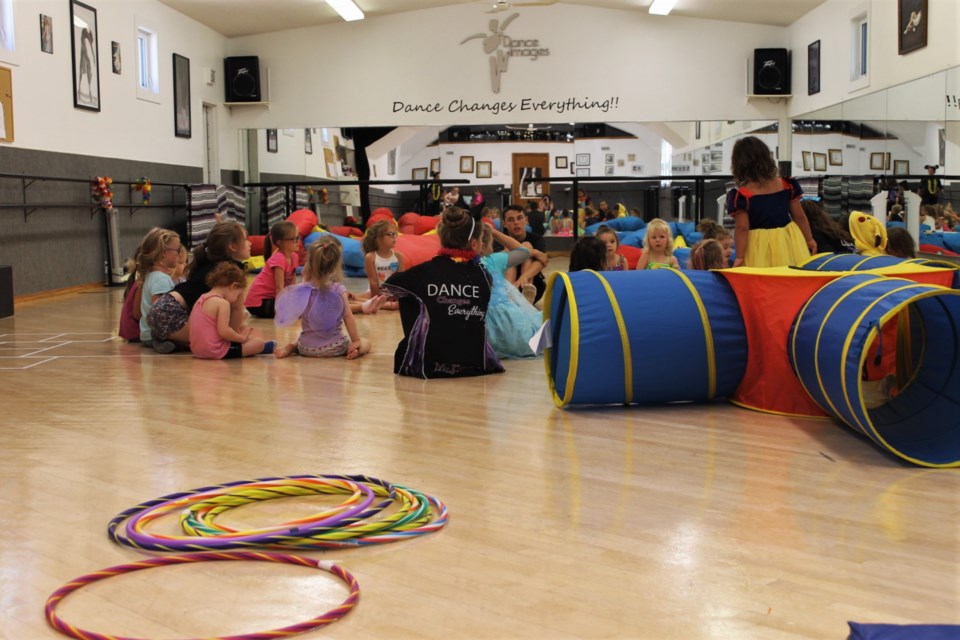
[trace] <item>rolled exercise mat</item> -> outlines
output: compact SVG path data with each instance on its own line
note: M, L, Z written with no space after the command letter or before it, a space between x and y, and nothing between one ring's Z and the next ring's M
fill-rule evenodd
M739 384L745 368L747 343L743 320L734 293L724 279L713 272L681 272L670 268L647 271L554 273L550 278L544 305L549 317L552 348L545 350L545 365L550 388L556 406L591 404L646 404L679 401L706 401L730 395Z
M794 371L807 391L820 406L885 449L916 464L933 467L960 466L960 290L863 273L839 277L815 293L797 316L790 333L789 352ZM895 370L878 380L863 380L869 360L881 361L883 356L871 349L891 323L897 326Z

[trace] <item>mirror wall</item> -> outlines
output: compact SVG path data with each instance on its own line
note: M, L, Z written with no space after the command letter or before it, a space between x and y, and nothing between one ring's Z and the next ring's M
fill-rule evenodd
M924 164L940 165L938 175L960 174L960 67L955 67L910 82L853 98L827 108L793 118L792 161L795 175L880 175L904 177L925 175Z

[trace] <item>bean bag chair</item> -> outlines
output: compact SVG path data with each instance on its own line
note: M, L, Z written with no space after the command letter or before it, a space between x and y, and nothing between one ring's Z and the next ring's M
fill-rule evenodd
M408 212L400 216L400 217L397 221L399 226L414 226L416 222L420 217L420 215L416 213L412 212Z
M905 228L906 226L904 222L889 220L886 224L887 229L898 228Z
M696 224L693 222L677 222L675 224L677 229L677 233L683 237L689 246L693 244L697 241L691 241L691 234L696 233Z
M363 238L363 232L355 227L345 226L334 226L327 228L330 233L344 237Z
M416 265L430 260L439 253L440 246L439 237L435 234L429 235L400 235L397 239L396 250L404 256L405 269Z
M308 247L324 235L330 235L338 240L342 246L343 256L343 268L344 274L350 277L365 277L364 256L361 243L358 239L331 234L322 231L312 233L303 239L304 245Z
M689 263L690 261L690 255L691 249L687 247L682 247L678 248L675 248L673 254L677 259L680 269L685 270L690 269Z
M638 262L643 252L641 249L628 245L621 245L618 249L618 253L622 255L627 259L628 267L631 270L635 269Z
M403 235L415 235L414 230L415 232L415 227L412 225L400 225L398 229L399 233Z
M430 231L435 229L440 220L440 218L436 216L419 216L414 226L414 233L417 235L422 235Z
M674 249L683 248L687 248L687 243L682 235L677 235L674 239L673 245Z
M389 208L382 207L373 211L367 221L366 226L368 227L380 220L387 220L392 222L396 220L393 213Z
M642 249L646 231L645 228L634 231L623 232L618 234L619 239L621 246L629 246Z
M246 268L249 273L259 273L265 265L265 259L262 252L258 255L253 255L244 262ZM262 244L261 249L262 251Z
M670 228L672 236L675 238L682 234L680 233L680 229L676 221L670 221L667 223Z
M922 233L920 236L920 244L935 246L945 250L950 250L947 246L941 233Z
M616 231L635 231L644 228L647 224L642 220L634 216L628 216L624 217L619 217L615 219L590 225L585 230L585 234L592 236L601 225L605 225Z
M250 252L252 256L264 256L265 244L266 235L252 235L248 237L251 247Z
M317 215L312 211L308 209L298 209L288 216L287 221L292 222L297 228L302 238L311 233L318 223Z
M941 234L945 247L949 250L960 254L960 233L956 232L942 232Z
M691 247L695 244L703 239L703 233L698 231L694 231L689 233L682 236L687 246Z
M919 245L919 251L923 253L928 253L947 256L960 257L960 253L956 253L954 252L934 244L927 244L923 243Z

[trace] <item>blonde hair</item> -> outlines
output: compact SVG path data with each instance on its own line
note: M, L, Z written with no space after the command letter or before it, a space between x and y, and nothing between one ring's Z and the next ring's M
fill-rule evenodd
M481 243L481 249L484 249L488 244L492 243L493 237L493 229L490 225L486 224L482 224Z
M324 234L309 247L306 263L304 267L304 279L322 287L327 287L331 282L339 280L342 273L342 248L340 243L332 234Z
M468 211L457 207L448 207L442 214L440 222L437 227L438 236L443 247L453 249L469 249L470 241L481 237L483 224L475 220Z
M366 231L362 241L362 249L364 253L368 253L376 251L379 247L379 239L383 236L390 230L396 230L395 226L392 222L385 220L379 220L369 227Z
M664 250L666 256L673 256L673 237L670 227L667 222L659 218L655 218L649 222L646 228L646 233L643 242L644 250L649 252L649 239L652 231L665 231L668 241Z
M137 278L143 279L162 258L166 250L176 242L180 241L177 233L171 230L155 227L148 231L138 247L134 257Z

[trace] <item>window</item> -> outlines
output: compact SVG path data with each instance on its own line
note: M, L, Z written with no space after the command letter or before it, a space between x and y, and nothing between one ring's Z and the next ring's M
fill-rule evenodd
M660 167L661 176L668 176L672 175L672 145L665 140L661 140ZM661 180L661 187L667 187L671 184L669 180Z
M868 66L869 56L869 17L865 11L855 16L851 22L851 73L850 78L853 89L868 86L869 82Z
M138 25L136 37L137 69L137 95L140 99L159 103L159 83L157 35L156 31Z

